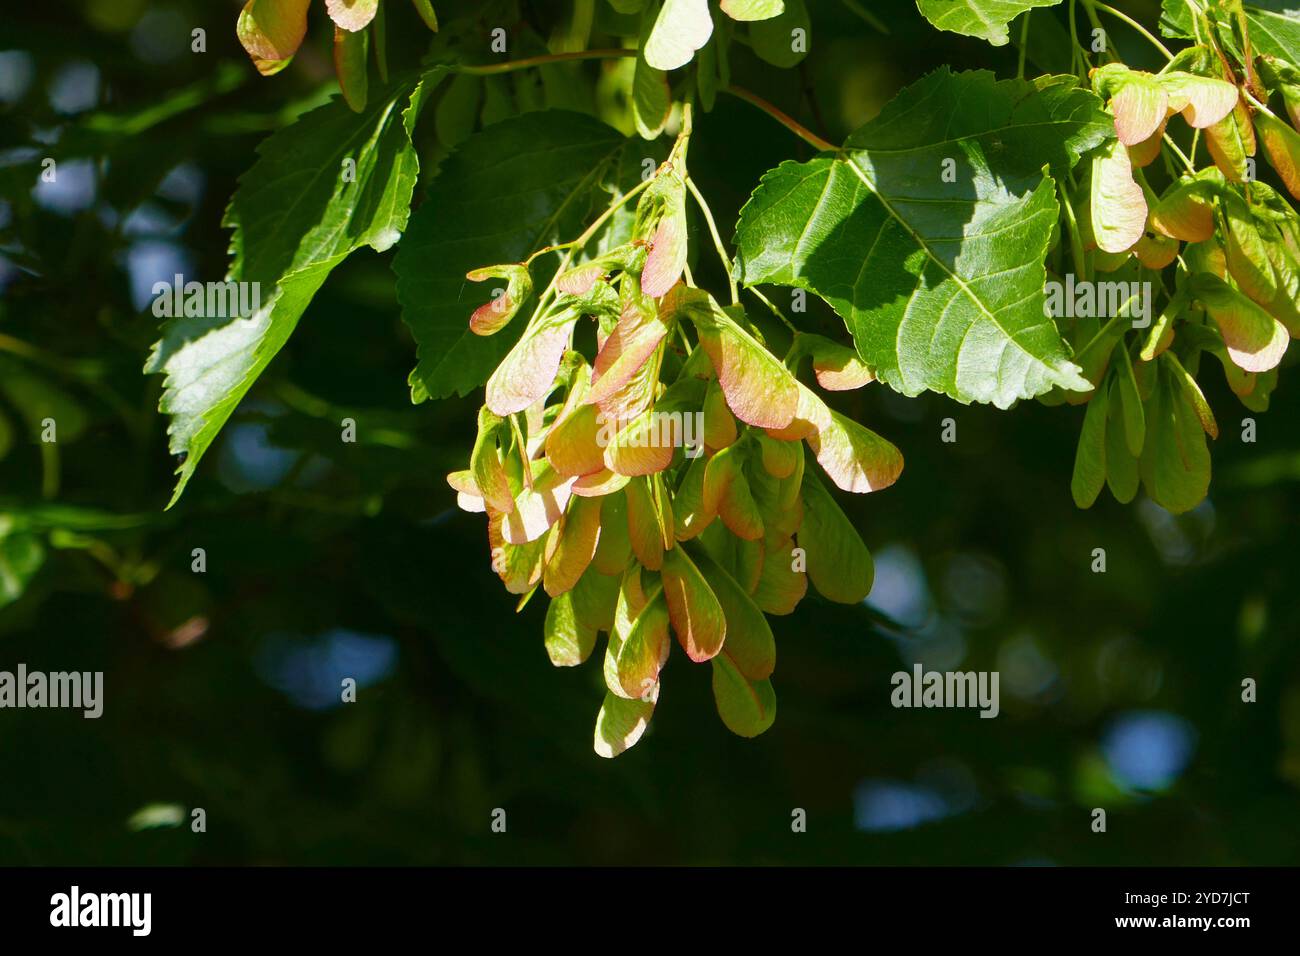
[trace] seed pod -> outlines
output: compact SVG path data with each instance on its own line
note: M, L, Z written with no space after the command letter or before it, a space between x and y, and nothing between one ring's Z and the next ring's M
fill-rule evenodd
M1228 116L1205 129L1207 146L1218 167L1229 181L1241 182L1246 178L1247 170L1246 159L1255 155L1256 148L1254 131L1249 111L1243 100L1239 100L1236 106Z
M1224 177L1217 168L1212 167L1193 176L1183 176L1170 187L1151 210L1150 226L1167 236L1186 242L1201 242L1213 236L1214 226L1213 198L1223 189Z
M697 566L682 548L675 548L665 553L662 574L663 585L673 630L684 651L692 661L699 662L711 659L721 650L728 635L728 619L716 593Z
M728 529L738 537L748 540L760 540L764 533L764 525L744 472L744 464L747 459L747 447L742 443L736 443L720 451L709 460L705 473L703 489L703 510L707 513L716 513Z
M631 481L626 488L628 535L632 551L639 562L649 570L658 571L662 565L664 550L664 540L660 532L661 518L657 510L648 479L641 477Z
M598 351L592 370L593 384L587 399L588 403L606 403L629 384L646 365L672 328L672 315L658 310L653 300L638 290L624 294L619 321ZM657 362L651 370L657 380L658 374Z
M498 437L503 431L504 421L484 406L478 414L478 430L470 461L470 470L473 476L475 486L485 503L496 511L509 514L514 511L515 503L509 484L498 446Z
M716 511L706 508L704 497L704 482L709 459L701 455L692 461L686 469L674 499L675 538L679 541L688 540L698 535L708 527L716 517Z
M1115 62L1102 65L1091 70L1089 77L1093 91L1097 96L1104 100L1110 100L1129 80L1133 73L1129 68L1120 63Z
M798 544L806 550L808 575L816 589L829 600L855 605L870 592L874 577L874 565L870 554L854 527L835 501L813 474L805 474L802 486L802 498L804 505L804 519L797 536Z
M789 370L720 307L709 295L698 290L683 290L676 298L675 306L696 328L700 345L712 364L729 407L738 419L748 424L764 428L783 428L792 422L799 400L798 384Z
M761 433L756 435L759 445L762 464L767 473L779 479L787 478L794 472L802 457L800 445L794 441L779 441Z
M601 524L601 503L599 499L574 496L570 499L567 510L557 527L554 551L547 559L543 577L544 590L553 598L573 588L588 569L597 548Z
M517 545L537 540L559 521L569 501L573 479L558 474L546 460L526 462L532 468L531 484L520 488L515 495L515 508L504 516L503 533L506 540Z
M770 680L749 681L724 654L712 659L712 688L719 717L727 728L739 736L749 738L755 737L769 729L776 717L776 698Z
M578 666L589 657L597 641L597 630L579 619L574 607L574 595L569 591L553 599L548 606L544 624L544 645L553 667Z
M1293 337L1300 335L1300 263L1282 237L1281 229L1274 223L1259 224L1266 254L1273 267L1277 285L1276 294L1272 302L1266 305L1266 309L1285 326Z
M514 594L526 594L540 582L543 571L545 540L539 539L520 545L511 544L504 536L505 515L489 513L488 530L489 545L492 556L492 566L504 584L508 592Z
M1161 154L1166 123L1162 121L1159 127L1147 139L1127 148L1131 165L1135 169L1143 168L1154 162Z
M610 688L615 694L630 699L640 699L647 690L659 682L659 674L669 655L670 647L668 607L662 589L656 586L647 594L648 600L636 615L616 655L617 686Z
M1233 190L1226 190L1220 198L1220 222L1224 239L1225 256L1228 269L1234 280L1243 291L1258 303L1266 305L1272 302L1276 294L1277 285L1272 266L1265 250L1265 245L1256 225L1250 208L1242 197Z
M1121 341L1116 346L1115 379L1122 402L1122 413L1126 446L1132 456L1138 457L1144 445L1146 429L1139 389L1133 366L1125 343Z
M631 477L652 475L669 468L676 449L661 438L660 432L666 420L652 407L626 423L605 418L600 421L597 443L603 447L603 459L605 467L614 473Z
M818 462L830 478L843 490L855 493L866 493L887 487L896 481L903 467L903 457L896 447L870 430L830 409L810 390L799 383L801 401L799 420L808 422L811 432L805 437ZM769 431L769 436L789 440L793 437L787 433Z
M558 275L555 282L557 292L568 295L583 296L589 294L598 282L603 280L612 273L639 267L643 251L631 243L627 243L584 263L573 267Z
M1257 304L1215 276L1202 273L1193 275L1191 282L1192 293L1201 301L1219 329L1232 362L1244 371L1261 372L1274 368L1280 363L1289 343L1289 337L1284 326Z
M1225 254L1222 246L1214 238L1206 241L1189 244L1184 250L1183 257L1190 275L1201 273L1214 275L1221 279L1226 279L1228 274Z
M761 611L743 587L721 566L705 554L698 554L699 572L715 596L726 622L726 642L719 645L722 655L749 681L762 681L768 679L775 669L776 655L775 642L771 629Z
M1161 358L1159 379L1145 408L1148 421L1152 423L1151 436L1143 450L1140 466L1143 487L1152 499L1171 513L1178 514L1189 510L1205 499L1210 479L1210 460L1203 430L1194 412L1188 404L1181 389L1172 379L1165 361L1166 356Z
M1095 501L1105 481L1106 473L1105 437L1109 390L1102 388L1096 390L1092 398L1088 401L1078 442L1071 481L1071 493L1076 506L1082 509L1090 508Z
M709 381L703 405L704 434L703 438L704 444L710 451L717 451L730 445L736 441L738 436L736 422L726 404L726 400L717 381L714 379Z
M596 720L593 739L593 749L600 757L613 758L635 745L643 735L653 714L658 697L660 685L656 683L643 696L631 701L607 692Z
M634 234L639 239L648 241L649 251L640 276L641 290L649 297L658 298L666 294L678 282L686 265L688 245L684 181L670 168L662 167L638 204Z
M1176 382L1182 390L1184 398L1192 409L1206 434L1217 440L1219 433L1218 426L1209 404L1195 379L1184 367L1175 354L1167 353L1162 359L1170 369Z
M272 75L287 66L304 39L307 27L307 10L310 0L248 0L241 12L237 22L237 34L241 44L249 54L259 72L264 75Z
M1256 63L1259 73L1269 90L1280 92L1293 128L1300 129L1300 71L1290 64L1266 55L1258 57Z
M1106 483L1115 499L1122 504L1130 503L1136 495L1140 483L1139 460L1129 452L1126 441L1124 422L1126 402L1116 380L1107 390L1108 404L1105 426L1105 449Z
M712 525L697 539L706 554L727 571L745 593L752 593L761 575L765 551L763 541L742 539L729 532L725 526L720 522Z
M857 389L875 380L875 374L859 357L856 351L824 337L801 332L798 339L799 344L812 358L813 370L819 386L830 391L840 391Z
M1205 128L1223 120L1238 105L1239 93L1235 84L1223 80L1175 70L1158 75L1157 80L1168 96L1168 107L1171 112L1180 112L1188 125L1198 129Z
M1261 111L1256 116L1259 135L1263 143L1265 152L1271 164L1293 197L1300 199L1300 134L1272 115Z
M368 92L368 80L367 65L369 46L369 33L357 28L356 32L336 26L334 32L333 57L340 89L347 104L354 112L361 113L365 108Z
M1177 257L1179 249L1179 241L1154 232L1146 232L1133 248L1133 252L1142 265L1149 269L1158 271L1170 265Z
M802 476L801 470L782 479L774 478L763 467L753 467L753 462L747 472L750 488L764 525L764 549L769 550L797 532L802 524L803 510L799 492ZM799 449L798 443L788 443L793 449Z
M412 0L418 14L427 27L433 32L438 32L438 21L430 0Z
M1092 153L1089 203L1091 227L1098 248L1107 253L1126 253L1143 236L1147 215L1147 208L1143 191L1134 179L1127 151L1119 140L1113 140Z
M532 292L531 276L526 266L519 264L504 264L477 269L466 274L469 281L482 282L492 278L503 278L507 280L507 286L504 292L475 310L470 319L470 329L474 334L482 336L492 335L509 323Z
M580 314L570 306L554 310L535 318L489 379L486 388L486 404L495 414L505 417L528 407L549 393L555 381L562 357L568 348L574 326Z
M784 615L791 614L806 594L808 585L808 574L795 568L794 552L795 542L791 536L774 544L767 552L760 577L752 596L754 603L763 611L770 614Z
M591 566L599 573L607 575L622 575L633 557L630 542L627 500L624 489L599 499L601 506L601 531Z
M631 481L630 476L619 475L603 468L599 471L588 474L574 480L572 487L573 494L585 497L601 497L612 495L621 490Z
M1133 146L1147 140L1155 131L1163 126L1169 109L1169 99L1161 83L1148 74L1129 71L1111 100L1110 107L1114 115L1116 132L1119 142L1125 146Z

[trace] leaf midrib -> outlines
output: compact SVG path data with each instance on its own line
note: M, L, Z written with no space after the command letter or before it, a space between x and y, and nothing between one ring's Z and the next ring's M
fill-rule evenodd
M955 282L959 288L977 307L980 311L1003 335L1007 340L1014 342L1019 349L1029 355L1033 361L1045 367L1052 368L1046 362L1031 353L1021 345L1014 334L1003 325L962 277L953 272L937 255L928 244L906 220L902 218L889 201L856 162L842 153L835 160L847 164L893 219L898 222L927 257L932 262Z

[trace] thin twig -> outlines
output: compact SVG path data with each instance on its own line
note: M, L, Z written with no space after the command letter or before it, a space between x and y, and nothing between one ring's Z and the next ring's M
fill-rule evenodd
M734 275L732 262L725 249L709 205L691 178L686 177L686 185L699 207L704 217L715 246L720 261L727 275L730 289L731 303L734 305L739 303L738 289Z
M749 291L753 294L796 336L800 334L796 326L756 287L750 287Z
M774 105L756 94L742 87L732 85L725 88L727 92L754 105L775 119L797 136L821 152L838 151L838 147L814 133Z
M1166 60L1171 60L1173 55L1164 44L1137 21L1126 14L1098 0L1084 0L1086 8L1101 10L1122 21L1139 33L1150 42L1165 56Z
M458 65L453 68L459 72L474 75L494 75L562 62L598 59L608 59L638 56L638 50L634 48L611 48L550 54L493 64Z

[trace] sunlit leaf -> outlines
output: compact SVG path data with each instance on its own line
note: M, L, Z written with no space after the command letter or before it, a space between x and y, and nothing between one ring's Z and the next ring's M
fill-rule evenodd
M997 81L986 72L953 73L943 67L900 93L877 118L850 136L843 151L800 163L787 162L769 172L743 210L737 232L737 273L746 285L769 282L802 287L821 295L846 319L861 358L883 382L910 396L930 388L964 401L989 401L1001 407L1055 388L1088 389L1057 329L1043 312L1044 258L1058 214L1054 183L1043 175L1043 166L1064 170L1111 134L1111 123L1094 94L1077 88L1072 77ZM952 165L957 182L944 182L945 159Z
M1057 5L1061 0L917 0L917 6L923 16L939 29L984 39L994 46L1005 46L1009 41L1008 24L1018 16L1032 9Z

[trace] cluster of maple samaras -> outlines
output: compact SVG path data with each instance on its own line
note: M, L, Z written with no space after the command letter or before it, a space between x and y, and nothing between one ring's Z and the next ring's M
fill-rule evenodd
M237 36L261 75L272 75L287 67L302 43L307 29L307 11L311 0L248 0L237 21ZM380 9L380 0L324 0L327 12L334 25L334 63L341 91L346 101L355 112L363 111L367 98L367 63L370 33L382 27L375 21ZM437 31L438 22L430 0L413 0L415 8L430 30ZM386 64L381 49L384 37L376 33L376 56L381 75L386 80Z
M1159 271L1183 256L1173 293L1131 356L1121 323L1096 335L1077 357L1096 390L1079 398L1089 403L1076 459L1073 492L1078 505L1091 506L1104 482L1121 503L1133 499L1140 481L1152 498L1174 513L1199 504L1208 490L1210 466L1205 436L1218 437L1218 426L1195 377L1201 353L1209 353L1221 362L1229 386L1249 409L1265 409L1291 336L1300 334L1300 217L1283 195L1250 174L1258 141L1289 193L1300 199L1300 134L1267 107L1272 95L1279 94L1293 125L1300 129L1300 74L1289 65L1261 56L1251 79L1261 97L1252 103L1211 50L1197 45L1181 52L1165 72L1152 76L1113 63L1093 71L1094 90L1109 102L1118 137L1092 155L1081 229L1097 270L1112 273L1133 257L1145 268ZM1142 170L1160 155L1166 124L1176 112L1202 133L1216 165L1177 177L1158 198L1147 183Z
M903 465L895 446L832 409L795 377L800 361L810 357L819 384L828 389L855 389L874 378L852 350L824 338L800 334L784 363L769 352L738 307L721 308L708 293L682 284L687 244L684 180L665 163L638 203L633 241L562 273L540 301L521 337L488 381L469 469L448 476L463 509L486 513L494 568L510 592L529 596L540 585L551 598L545 625L545 647L555 666L576 666L589 658L601 630L609 635L604 664L607 693L594 731L596 752L613 757L638 741L654 709L673 633L692 662L710 661L719 716L737 734L754 737L773 723L775 644L764 613L790 614L806 592L809 580L826 598L851 604L867 596L874 576L869 551L825 487L804 465L804 441L831 480L844 491L869 492L894 483ZM492 335L512 319L533 289L526 265L513 264L472 271L470 280L506 279L505 292L470 318L473 332ZM573 347L575 328L582 317L595 319L596 353L591 363ZM683 447L681 423L687 415L703 423L693 447Z

